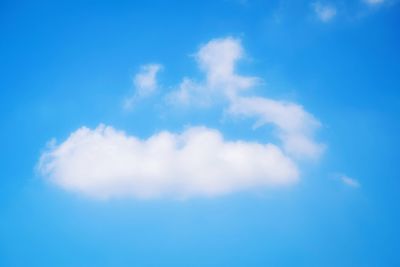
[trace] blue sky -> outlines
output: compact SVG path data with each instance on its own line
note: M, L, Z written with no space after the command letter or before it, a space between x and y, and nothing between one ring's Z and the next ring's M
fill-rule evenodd
M0 266L399 266L399 173L397 169L399 145L400 85L400 6L395 0L309 1L149 1L140 4L125 1L1 1L0 6L0 66L2 81L0 87L1 160L0 199Z

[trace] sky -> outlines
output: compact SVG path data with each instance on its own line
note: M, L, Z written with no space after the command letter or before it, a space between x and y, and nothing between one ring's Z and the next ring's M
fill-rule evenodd
M154 1L4 1L0 1L0 122L1 166L0 189L0 266L383 266L399 266L400 202L398 159L400 128L400 5L397 0L299 1L276 0Z

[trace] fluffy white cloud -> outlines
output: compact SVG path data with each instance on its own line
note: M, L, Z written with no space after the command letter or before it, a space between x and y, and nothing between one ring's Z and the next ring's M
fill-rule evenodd
M323 22L328 22L332 20L336 15L337 11L335 7L332 5L320 4L322 3L317 2L313 4L314 11L318 18Z
M226 113L233 117L249 117L254 119L259 126L267 124L274 126L280 144L225 140L218 131L200 127L190 128L181 134L162 132L143 140L116 130L111 127L101 126L93 130L84 127L72 133L70 137L59 145L52 147L43 154L38 166L41 173L54 183L65 189L98 198L104 198L130 196L141 198L166 197L185 198L195 196L213 196L265 186L275 186L290 185L297 181L299 175L297 161L304 158L318 158L323 150L323 146L314 139L315 132L320 126L319 121L299 104L250 95L251 90L261 79L257 77L239 75L236 69L237 62L244 57L244 51L239 39L228 37L212 40L200 47L195 56L199 69L204 73L204 78L201 82L187 77L183 79L176 91L168 95L169 100L176 104L196 104L205 106L215 104L214 98L223 99L226 106ZM147 96L153 92L157 86L156 77L161 65L146 65L135 78L136 92L135 97Z
M156 134L145 140L131 136L107 126L102 125L93 130L83 127L71 134L69 138L59 145L53 145L42 155L38 167L39 171L52 182L67 190L84 194L91 197L103 199L127 196L142 198L166 197L183 198L198 196L216 196L232 192L270 186L287 185L294 183L298 180L298 171L294 162L282 152L280 148L272 144L261 144L252 142L236 141L226 141L219 131L201 127L189 128L181 134L175 134L168 132L163 132Z
M141 98L146 97L154 93L158 86L157 81L157 75L162 68L162 65L158 64L148 64L141 66L140 71L134 76L133 83L135 88L135 92L133 96L126 98L124 103L124 107L128 109L131 108L135 101Z
M351 187L358 188L361 186L359 182L356 179L348 177L349 176L343 175L341 177L340 175L340 180L346 185Z
M226 37L228 38L215 39L208 42L208 43L201 47L196 56L196 59L201 69L206 73L207 83L207 87L222 91L228 96L236 94L238 91L252 87L256 83L256 78L238 75L235 70L238 61L243 58L243 49L239 39L235 39L231 37Z
M243 76L236 73L236 65L238 61L244 57L244 52L239 39L229 37L214 39L203 45L195 55L196 62L205 75L205 81L201 82L197 82L189 78L184 78L176 91L169 96L170 101L177 104L186 104L209 105L211 101L214 97L232 97L244 90L249 89L255 85L259 79L255 77Z

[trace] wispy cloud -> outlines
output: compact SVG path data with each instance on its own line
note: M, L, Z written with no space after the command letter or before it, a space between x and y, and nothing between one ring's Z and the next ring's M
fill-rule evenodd
M225 38L214 39L205 44L201 47L196 55L196 60L200 69L205 73L205 80L201 82L197 82L189 78L185 78L179 86L178 90L172 93L170 97L177 104L208 104L215 98L224 98L228 103L227 114L234 116L241 116L250 117L256 120L258 126L269 124L276 126L278 138L283 142L283 147L285 151L293 156L300 158L304 157L313 158L317 158L322 153L324 146L315 141L313 137L315 132L321 125L315 117L304 110L302 106L290 102L271 99L263 97L249 96L243 96L243 91L248 91L259 82L262 78L251 76L244 76L237 73L236 66L239 60L243 58L244 52L240 40L230 37Z
M351 178L345 175L341 175L340 178L340 180L346 185L354 188L358 188L362 185L356 180L357 179Z
M316 159L321 155L324 150L325 146L314 139L314 133L320 126L320 122L311 114L305 111L302 106L294 103L276 100L260 97L238 97L233 99L228 111L230 114L247 116L255 119L257 126L272 124L276 129L276 133L278 137L282 142L283 148L290 155L298 159Z
M316 2L312 5L317 18L323 22L328 22L330 21L336 16L337 12L336 7L330 4L323 4L319 2Z
M140 71L134 76L133 83L135 90L134 94L132 96L128 97L124 100L124 108L129 109L134 105L135 101L139 100L142 98L147 97L154 93L158 86L157 79L157 75L162 69L162 64L148 64L141 66Z

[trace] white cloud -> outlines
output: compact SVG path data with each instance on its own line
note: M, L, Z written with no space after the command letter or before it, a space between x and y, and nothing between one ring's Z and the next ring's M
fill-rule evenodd
M197 104L201 106L208 106L217 95L228 100L228 114L235 116L248 116L256 119L258 125L273 124L277 129L277 135L284 145L284 150L292 156L299 158L307 157L315 159L319 157L325 147L314 140L314 133L320 126L320 122L309 113L304 110L302 106L294 103L274 100L269 98L241 96L243 91L248 91L258 83L261 79L257 77L247 76L243 76L237 73L236 66L239 60L243 58L244 52L240 40L231 37L214 39L203 45L196 54L196 60L200 69L205 73L205 81L201 82L196 82L189 78L184 78L178 89L169 96L175 104Z
M323 22L328 22L330 21L336 16L337 12L336 8L333 5L323 4L319 2L317 2L313 4L314 11L318 18Z
M134 95L129 97L125 99L124 103L124 107L128 109L131 108L135 101L142 98L149 96L154 93L158 86L157 79L157 75L162 69L162 65L158 64L148 64L141 66L140 70L134 77L133 82L135 89Z
M364 2L370 5L377 5L381 4L385 2L385 0L364 0Z
M356 179L348 177L349 176L343 175L341 177L340 175L340 180L346 185L351 187L358 188L361 186L359 182Z
M263 144L241 141L228 141L224 139L219 131L201 127L188 128L181 134L174 134L166 131L156 134L145 140L141 140L136 137L127 135L110 127L102 125L93 130L83 127L71 134L69 138L59 145L54 144L42 155L38 167L41 174L45 176L53 183L67 190L83 194L95 198L103 199L128 196L140 198L150 198L165 197L184 198L196 196L216 196L233 192L265 187L288 185L295 183L298 179L298 171L294 162L282 152L280 148L272 144Z
M216 39L212 40L200 48L196 56L196 59L201 69L206 73L207 81L207 86L212 89L221 90L228 96L235 94L239 91L250 88L256 83L256 78L238 75L235 71L237 61L243 58L244 53L239 39L235 39L231 37Z
M277 134L281 141L286 152L297 158L301 158L305 157L310 158L318 158L324 150L324 146L313 140L313 137L316 129L320 128L320 123L309 113L304 110L302 106L294 103L279 101L258 97L236 97L231 103L228 112L234 115L241 115L253 117L257 120L257 125L274 124L277 129Z
M195 55L196 62L205 75L205 81L201 82L197 82L189 78L184 78L176 91L169 96L169 101L178 104L198 104L203 105L210 104L211 99L215 97L232 97L242 91L249 89L255 85L259 79L255 77L237 75L235 68L238 61L244 57L244 52L239 39L229 37L214 39L203 45Z
M93 130L84 127L72 133L70 137L59 145L52 147L42 155L39 165L39 171L54 183L65 189L98 198L105 198L129 196L141 198L169 197L182 198L197 196L214 196L266 186L283 186L292 184L298 180L299 174L297 160L305 158L317 159L322 153L324 146L315 140L314 136L321 123L299 104L249 95L252 88L259 84L260 78L240 75L237 71L237 62L245 56L240 39L229 37L212 40L200 47L195 56L199 69L204 72L204 80L196 81L188 77L183 78L177 90L168 95L169 100L175 104L184 104L205 106L215 104L214 99L221 98L226 105L225 113L233 117L248 117L254 119L259 127L268 124L274 126L280 144L224 140L220 132L203 127L189 128L181 134L162 132L143 140L116 130L111 127L101 126ZM139 97L151 94L157 86L156 77L161 65L148 65L134 78L137 89L135 96Z

